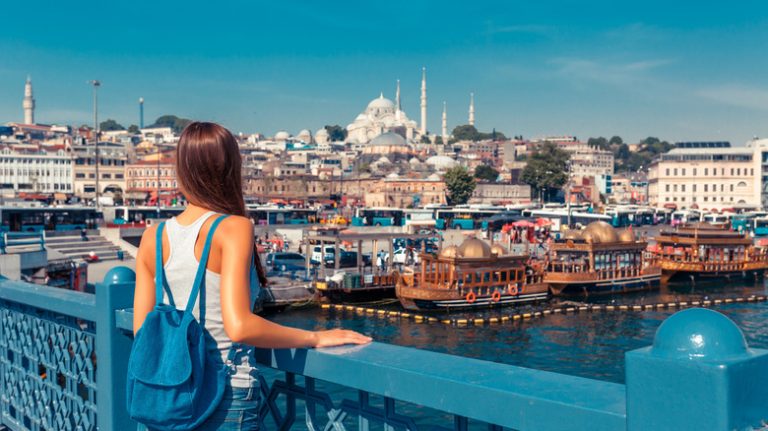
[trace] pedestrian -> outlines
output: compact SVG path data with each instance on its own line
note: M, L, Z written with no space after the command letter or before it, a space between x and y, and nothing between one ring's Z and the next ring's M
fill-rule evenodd
M310 331L282 326L254 314L255 300L266 281L266 275L259 262L255 260L253 225L247 215L242 193L241 158L236 138L228 131L218 124L195 122L185 128L176 147L176 170L179 187L188 201L188 207L179 215L145 230L137 255L133 328L135 336L128 368L128 409L130 417L150 429L241 430L258 430L261 406L258 371L254 347L273 349L306 348L368 343L370 338L352 331L338 329ZM202 357L195 352L168 352L167 346L187 348L190 341L204 344ZM168 338L175 328L183 328L186 343L171 343L177 338ZM184 316L187 326L169 325L171 316ZM187 366L186 374L182 374L179 364ZM191 374L195 370L205 369L205 373ZM173 359L193 358L186 362ZM206 319L200 321L201 311Z

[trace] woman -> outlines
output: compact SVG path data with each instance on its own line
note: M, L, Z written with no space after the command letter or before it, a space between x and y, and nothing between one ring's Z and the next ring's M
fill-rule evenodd
M213 123L195 122L183 130L176 152L176 173L180 190L189 202L186 210L166 223L162 239L162 259L168 285L177 307L183 308L188 297L207 234L217 214L228 214L214 233L206 273L204 295L207 348L212 358L221 355L221 360L232 364L232 373L221 404L199 429L204 430L249 430L258 428L258 373L250 346L266 348L306 348L369 343L371 338L348 330L308 331L281 326L253 314L253 300L250 287L250 271L254 248L253 224L246 215L241 182L241 158L237 142L231 133L221 126ZM136 333L155 304L155 241L157 225L145 230L138 252L133 328ZM249 347L231 349L234 342ZM198 306L193 312L199 320ZM264 279L263 270L259 278Z

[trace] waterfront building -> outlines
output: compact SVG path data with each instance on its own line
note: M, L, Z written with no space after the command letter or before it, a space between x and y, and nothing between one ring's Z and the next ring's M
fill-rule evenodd
M165 157L159 160L140 160L125 166L126 179L127 189L125 198L137 202L142 202L152 204L156 202L159 189L161 203L164 205L172 205L172 200L179 197L178 186L175 173L175 164L173 159L169 157Z
M275 200L291 201L305 203L327 201L331 199L332 195L339 196L343 202L361 202L366 193L372 189L379 179L372 177L341 178L332 175L328 172L321 172L321 175L303 174L284 176L264 174L258 176L257 172L253 172L244 178L245 195L251 199L263 202L269 202Z
M429 204L446 204L446 192L445 183L439 175L433 174L426 178L412 178L402 177L394 173L377 182L371 190L365 194L365 205L371 207L391 207L406 208L423 206Z
M73 193L72 176L72 159L63 145L44 147L37 144L17 142L7 142L0 146L0 185L3 195L12 196L20 193L51 194L60 194L57 200L63 200L65 194Z
M667 153L663 154L650 165L648 184L651 206L684 209L721 210L727 208L749 207L760 206L760 167L756 168L753 148L745 147L686 147L673 149Z
M98 168L100 196L111 196L119 200L122 196L126 189L126 166L128 158L128 151L124 145L110 142L99 142L99 163ZM81 198L90 200L96 198L96 153L94 145L73 145L72 149L73 169L73 186L74 194Z
M531 203L531 189L529 185L514 184L508 183L498 183L478 182L470 199L469 204L476 204L499 205Z

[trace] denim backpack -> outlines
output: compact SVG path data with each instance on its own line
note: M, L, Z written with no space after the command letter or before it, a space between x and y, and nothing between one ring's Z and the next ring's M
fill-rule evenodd
M228 216L224 215L217 218L210 227L185 311L177 310L169 289L166 285L162 257L162 233L165 223L158 224L156 240L156 305L146 318L135 338L128 363L127 408L132 419L153 429L164 431L175 431L190 430L198 426L213 413L221 400L230 368L218 358L208 358L204 337L204 299L199 301L200 324L193 315L192 311L204 282L207 262L214 233L221 221ZM163 289L168 293L169 304L163 304Z

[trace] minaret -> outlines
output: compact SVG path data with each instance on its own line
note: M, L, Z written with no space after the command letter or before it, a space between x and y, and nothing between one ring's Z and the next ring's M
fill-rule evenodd
M24 95L23 103L24 115L24 124L34 124L34 115L35 101L33 97L33 94L31 78L28 76L26 81Z
M423 67L423 72L421 88L421 135L425 136L427 132L427 125L426 127L427 119L427 101L426 78L426 69L427 68Z
M139 128L142 129L144 128L144 101L143 97L139 97L139 112L140 116L139 121Z
M442 140L444 145L447 144L448 139L447 128L447 115L446 104L445 100L443 104L442 123Z
M398 78L396 86L396 102L395 100L396 108L396 119L398 122L401 121L401 102L400 81Z
M474 94L470 92L470 100L469 113L468 124L472 126L474 126L475 121L474 102Z

